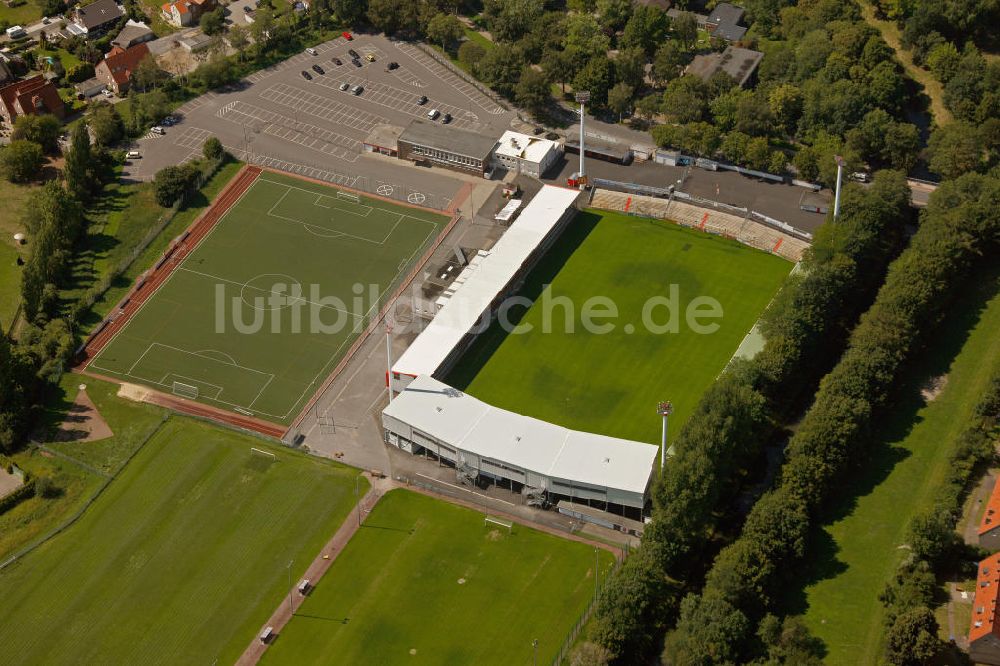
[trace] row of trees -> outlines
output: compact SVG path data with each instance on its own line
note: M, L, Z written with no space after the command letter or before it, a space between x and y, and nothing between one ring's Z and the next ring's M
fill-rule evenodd
M893 263L875 301L851 335L850 345L834 369L823 379L815 399L789 443L779 483L753 506L740 538L720 552L707 576L702 593L685 597L676 629L667 638L664 659L669 663L709 663L749 661L761 651L757 634L763 616L774 607L775 599L805 555L812 520L845 481L845 477L864 457L869 431L894 397L895 380L946 312L952 296L983 257L996 251L1000 234L1000 181L971 173L942 185L935 193L909 246Z
M735 364L708 390L675 442L676 454L653 489L654 516L638 551L628 558L599 605L590 639L606 648L618 663L642 663L659 643L678 605L683 585L698 585L701 573L695 563L710 560L712 543L722 537L719 531L734 531L732 502L749 480L749 471L758 468L763 448L783 436L776 427L804 404L823 372L832 366L858 316L873 297L886 266L898 250L908 210L909 193L902 173L881 172L869 189L847 188L838 224L828 223L820 229L799 273L783 288L761 323L767 344L752 361Z

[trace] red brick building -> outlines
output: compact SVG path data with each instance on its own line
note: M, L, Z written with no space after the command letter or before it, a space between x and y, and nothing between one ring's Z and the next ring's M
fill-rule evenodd
M124 94L128 90L132 73L137 67L141 60L150 54L148 47L144 42L125 49L115 46L95 68L95 76L105 84L107 88L120 95Z
M969 653L971 660L978 663L1000 665L1000 624L996 617L998 594L1000 590L1000 552L980 561L979 566L969 636Z
M0 89L0 114L8 124L12 124L19 115L37 115L50 113L61 119L65 116L65 107L56 87L41 75L3 85Z

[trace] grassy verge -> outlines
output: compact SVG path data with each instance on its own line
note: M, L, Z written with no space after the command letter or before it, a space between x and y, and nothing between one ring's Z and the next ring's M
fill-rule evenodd
M12 184L4 178L0 178L0 199L3 203L5 213L0 216L0 328L5 334L20 301L20 281L21 267L16 266L18 255L26 259L29 253L28 245L17 246L13 239L14 234L24 231L20 221L20 213L28 196L38 184Z
M566 635L595 593L595 549L517 525L511 534L495 525L484 525L483 514L403 490L393 490L384 497L263 658L265 664L395 664L402 663L447 664L532 664L534 639L538 641L536 664L550 663ZM613 564L613 556L603 550L599 551L601 581Z
M26 663L67 664L96 663L233 663L286 593L287 577L299 577L323 544L346 517L353 503L355 470L267 444L261 439L175 416L164 425L73 527L0 573L5 602L0 609L0 642ZM277 460L251 455L251 446L272 452Z
M872 456L846 493L850 499L837 508L834 518L816 537L815 558L807 575L803 598L806 624L828 647L827 664L877 663L881 647L882 607L877 597L903 557L903 539L912 516L926 509L932 502L944 476L955 439L966 427L970 416L1000 358L1000 299L995 271L961 299L907 379L905 396L873 436ZM921 395L920 389L928 379L941 376L948 378L944 390L929 403Z

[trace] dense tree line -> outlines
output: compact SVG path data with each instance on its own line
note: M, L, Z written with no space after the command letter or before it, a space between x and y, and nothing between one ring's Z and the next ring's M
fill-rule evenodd
M781 589L805 554L812 517L833 497L853 467L863 461L871 428L895 396L894 383L910 358L928 339L927 335L940 321L957 289L987 253L995 253L1000 236L1000 181L973 174L943 184L934 195L908 248L893 263L875 301L851 335L849 347L833 370L823 379L813 403L789 442L779 484L754 505L739 538L721 551L708 574L702 593L684 598L677 627L666 639L665 663L687 664L749 661L762 653L757 630ZM910 635L919 635L927 618L916 614L905 617Z
M802 405L824 372L834 364L856 319L873 297L888 262L897 253L908 212L909 192L902 174L881 171L869 189L847 188L839 222L824 224L802 264L802 269L783 289L764 317L765 348L752 361L735 364L707 391L674 443L675 454L653 489L653 516L639 551L628 558L598 607L591 639L609 650L618 663L640 663L656 648L678 604L685 581L693 583L690 564L710 555L711 542L719 537L720 518L729 517L722 527L732 532L733 502L761 457L763 447L774 441L776 425ZM792 649L775 637L775 650ZM792 626L789 636L802 633Z

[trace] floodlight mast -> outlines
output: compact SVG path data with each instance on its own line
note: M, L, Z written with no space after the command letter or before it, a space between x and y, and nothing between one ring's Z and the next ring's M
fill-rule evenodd
M665 465L665 455L667 447L668 427L668 419L673 410L671 401L663 401L658 403L657 408L657 412L662 418L662 435L660 455L661 469L661 474Z
M843 169L846 163L844 159L838 155L834 158L837 165L837 176L834 207L834 219L836 219L839 215L841 191L842 183Z
M580 105L579 113L580 117L580 134L579 141L580 145L579 168L578 174L579 180L585 187L586 180L585 173L585 130L584 126L585 120L585 104L590 101L590 91L580 91L575 93L575 99Z

